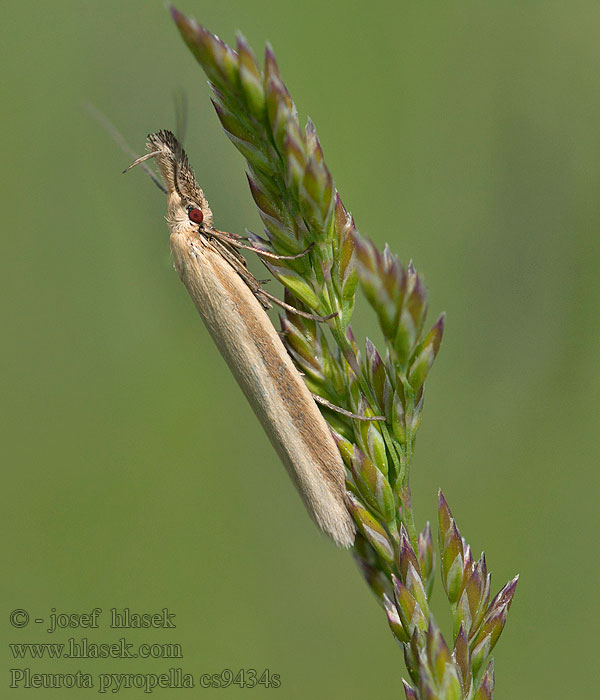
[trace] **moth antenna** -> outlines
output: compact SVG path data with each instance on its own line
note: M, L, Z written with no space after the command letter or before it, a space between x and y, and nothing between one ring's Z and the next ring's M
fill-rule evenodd
M129 171L133 168L143 163L147 160L155 157L160 154L160 151L154 151L141 156L136 158L123 172L122 170L123 174Z
M385 416L377 416L369 417L356 414L337 406L320 396L311 392L314 400L319 403L336 412L356 420L367 421L384 421L386 420Z
M136 166L141 165L143 170L163 193L168 194L166 189L155 174L145 163L145 161L158 155L159 155L160 151L155 151L138 158L125 169L122 174L126 173Z
M145 157L139 158L137 154L129 145L123 136L112 122L98 109L91 102L85 102L84 106L90 116L96 120L104 129L121 149L124 153L137 160L123 172L125 172L135 165L141 163L148 158ZM146 165L142 165L143 169L153 182L166 195L167 191L154 172Z

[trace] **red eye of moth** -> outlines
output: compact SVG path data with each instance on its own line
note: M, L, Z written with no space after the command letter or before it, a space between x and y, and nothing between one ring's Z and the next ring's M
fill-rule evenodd
M195 208L191 208L188 213L189 219L193 222L197 224L201 224L204 218L202 210Z

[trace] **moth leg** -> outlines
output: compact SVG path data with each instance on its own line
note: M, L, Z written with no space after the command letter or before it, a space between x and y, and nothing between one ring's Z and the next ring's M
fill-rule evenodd
M255 294L258 296L263 295L269 300L290 312L309 319L321 322L331 319L338 315L337 311L326 316L321 316L302 311L290 305L267 292L261 287Z
M274 259L287 260L292 260L297 259L306 255L311 251L314 246L313 242L305 249L298 254L290 255L282 255L270 252L251 245L246 245L240 242L240 239L249 240L236 234L233 234L215 229L213 229L209 235L213 236L219 240L222 240L235 247L238 248L251 251L261 256L262 256Z
M268 257L273 259L288 260L293 260L298 259L305 256L311 251L314 246L314 243L310 243L304 250L299 253L292 255L283 255L272 253L256 247L252 246L239 246L254 252L260 256Z
M359 415L337 406L320 396L311 392L314 400L319 403L336 412L356 420L369 421L384 421L386 420L385 416L373 416L371 417Z
M248 286L266 310L272 307L269 300L290 312L313 320L323 322L338 315L338 311L324 317L299 310L274 296L262 288L259 282L246 267L246 261L236 249L233 241L227 239L226 234L223 236L217 235L225 232L216 232L213 230L206 234L208 238L212 239L211 243L229 263L232 267ZM263 260L264 264L268 266Z

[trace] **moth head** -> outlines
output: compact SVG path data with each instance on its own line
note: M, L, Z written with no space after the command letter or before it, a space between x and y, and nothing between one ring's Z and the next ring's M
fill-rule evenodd
M167 219L171 231L183 232L200 231L212 227L212 213L202 189L198 185L186 154L180 143L169 130L161 130L148 136L146 142L147 154L139 158L130 165L129 169L149 159L154 158L165 186L168 199L168 212Z

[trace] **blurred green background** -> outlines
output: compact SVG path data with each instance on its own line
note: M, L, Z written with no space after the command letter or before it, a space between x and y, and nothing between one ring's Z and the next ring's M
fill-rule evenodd
M179 642L183 660L14 661L4 642L5 668L30 666L33 672L150 673L178 666L195 675L227 669L267 668L281 676L281 688L268 693L282 698L400 698L403 658L348 553L336 551L313 527L277 458L199 320L169 261L164 198L140 172L120 175L129 160L83 109L88 100L110 116L138 152L148 131L174 126L173 91L184 88L191 104L186 147L221 228L238 232L258 225L239 156L222 133L211 107L205 77L181 41L162 2L135 0L56 1L51 4L25 1L4 7L2 33L3 75L2 292L3 612L4 641L63 641L69 636L112 642L121 635L107 629L45 633L42 625L12 630L7 614L17 606L47 620L51 608L72 613L112 607L176 612L177 629L125 632L128 641ZM587 697L597 671L598 493L600 381L599 359L600 4L588 2L295 2L180 0L178 6L230 42L239 27L259 54L270 39L300 114L314 119L336 184L362 232L391 247L425 274L430 294L431 322L442 309L448 312L445 340L430 379L412 483L418 523L435 518L436 490L442 486L464 535L477 553L485 548L495 591L517 571L522 575L507 627L496 651L497 699ZM92 690L9 690L6 670L0 696L91 697ZM193 697L263 697L267 691L234 689L186 691ZM372 317L360 310L354 324L362 334L374 332ZM437 617L447 625L438 583ZM185 691L154 690L157 697L177 697ZM132 688L126 697L148 697Z

